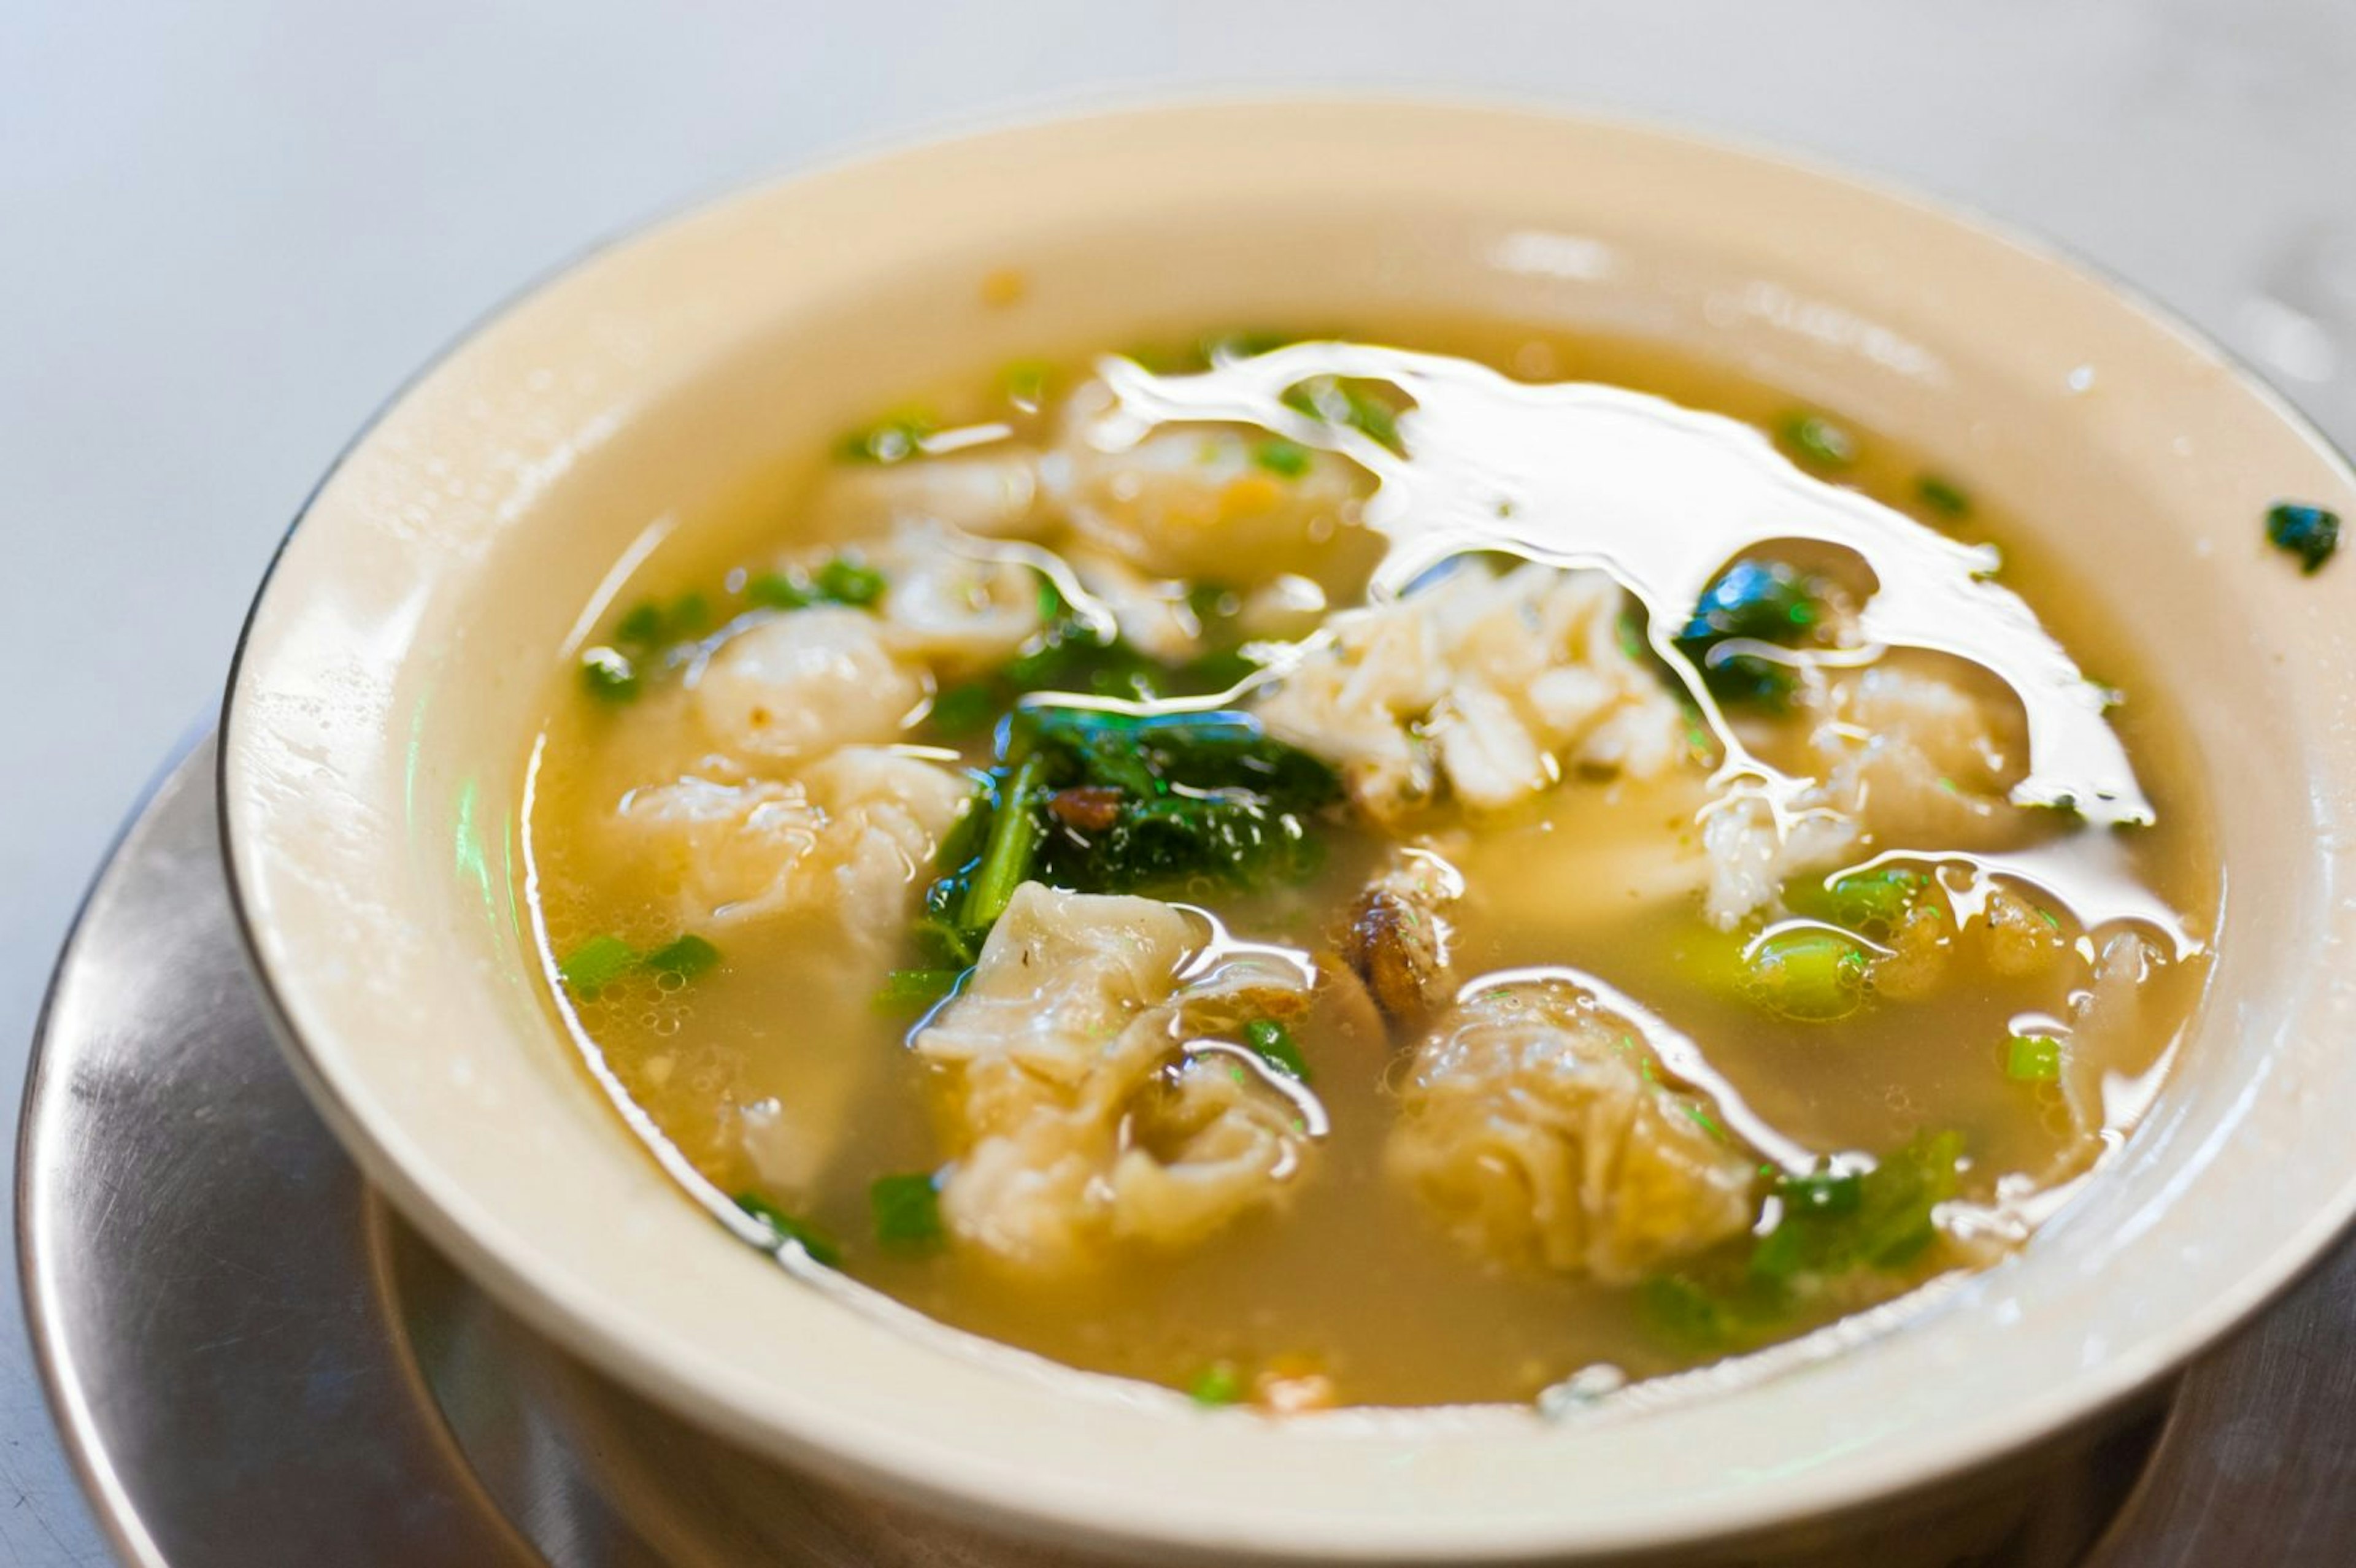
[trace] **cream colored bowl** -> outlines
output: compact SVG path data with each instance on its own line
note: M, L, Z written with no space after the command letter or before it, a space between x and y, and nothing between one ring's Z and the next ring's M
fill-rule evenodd
M2222 1334L2286 1283L2356 1211L2356 560L2308 578L2260 539L2265 507L2294 496L2356 516L2350 470L2272 396L2179 326L2054 257L1912 200L1786 161L1650 129L1432 103L1330 101L1177 107L1008 129L844 165L724 200L604 251L517 303L420 378L343 458L293 533L256 605L227 708L222 795L231 872L248 935L294 1063L338 1134L405 1213L479 1280L549 1334L654 1398L786 1462L1046 1539L1263 1559L1476 1563L1714 1539L1871 1500L2006 1453L2117 1402ZM1874 420L2046 531L2040 544L2126 621L2196 737L2229 880L2215 979L2178 1075L2121 1157L2031 1247L1895 1333L1716 1400L1593 1420L1341 1418L1289 1424L1190 1409L1032 1367L781 1272L687 1201L629 1136L549 1022L518 907L517 808L528 737L569 630L648 523L942 375L1059 345L1133 342L1155 326L1370 318L1440 310L1658 336ZM1019 304L988 304L980 280L1006 267L1028 279Z

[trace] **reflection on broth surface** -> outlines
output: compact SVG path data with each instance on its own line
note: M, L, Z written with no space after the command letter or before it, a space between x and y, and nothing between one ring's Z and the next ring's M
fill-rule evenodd
M682 530L641 567L553 697L526 829L560 1011L684 1159L771 1235L944 1321L1071 1363L1264 1407L1520 1401L1701 1365L1797 1336L2016 1247L2139 1115L2201 987L2217 878L2175 735L2105 630L1956 479L1766 389L1643 349L1472 325L1420 335L1451 355L1229 336L1190 352L1027 365L851 435L808 480Z

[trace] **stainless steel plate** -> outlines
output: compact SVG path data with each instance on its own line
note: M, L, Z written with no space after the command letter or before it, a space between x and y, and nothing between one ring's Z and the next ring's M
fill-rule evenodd
M30 1320L56 1414L100 1515L127 1561L166 1568L244 1568L272 1563L344 1565L777 1563L791 1568L1044 1568L1065 1558L990 1541L782 1474L634 1398L532 1336L466 1284L373 1198L305 1103L265 1033L228 912L215 828L212 746L181 760L130 828L98 882L60 964L41 1026L19 1147L20 1261ZM2347 1248L2243 1338L2195 1369L2166 1400L1949 1494L1777 1544L1771 1560L2169 1568L2238 1560L2272 1565L2356 1563L2356 1248Z

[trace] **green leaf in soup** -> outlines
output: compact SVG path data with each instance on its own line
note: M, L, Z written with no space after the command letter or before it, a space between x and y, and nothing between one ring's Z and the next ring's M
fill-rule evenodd
M580 677L586 692L597 701L617 706L633 700L641 693L641 680L636 666L629 657L614 647L600 645L586 649L580 657Z
M683 934L646 956L642 963L645 968L659 975L678 976L681 981L697 977L716 965L721 956L716 947L706 939L691 933Z
M2014 1035L2008 1041L2006 1069L2008 1077L2017 1082L2051 1082L2059 1080L2062 1064L2062 1043L2057 1038L2041 1035Z
M1746 993L1762 1008L1795 1021L1828 1023L1851 1015L1863 1005L1870 959L1866 947L1846 933L1820 927L1767 933L1753 944L1747 955Z
M1777 432L1787 450L1803 462L1820 468L1837 469L1849 467L1857 460L1858 449L1855 438L1847 430L1817 413L1804 411L1785 417Z
M1971 501L1967 493L1951 481L1932 473L1918 476L1915 487L1916 495L1924 507L1943 518L1952 520L1965 517L1971 510Z
M737 1195L734 1200L742 1211L764 1225L770 1232L779 1247L788 1243L798 1245L812 1262L830 1268L839 1267L842 1260L840 1247L822 1229L789 1214L760 1193L747 1192Z
M2277 548L2299 559L2304 573L2311 574L2320 570L2335 552L2339 542L2340 520L2338 515L2321 507L2284 501L2272 507L2266 514L2266 538Z
M1260 1019L1247 1023L1244 1029L1246 1044L1260 1058L1292 1079L1306 1083L1311 1078L1310 1068L1299 1046L1285 1025L1278 1020Z
M613 934L602 934L584 941L560 962L559 974L566 987L584 1000L593 999L600 991L637 967L642 956L630 944Z
M922 442L939 429L938 420L926 410L908 409L889 416L872 425L846 435L837 445L834 454L841 462L893 464L922 454Z
M1241 1404L1248 1395L1248 1385L1240 1369L1232 1361L1219 1360L1199 1370L1189 1381L1186 1393L1196 1403L1210 1409Z
M938 1243L946 1235L940 1213L937 1179L931 1172L888 1175L878 1179L870 1187L871 1210L877 1241L890 1247L919 1250Z

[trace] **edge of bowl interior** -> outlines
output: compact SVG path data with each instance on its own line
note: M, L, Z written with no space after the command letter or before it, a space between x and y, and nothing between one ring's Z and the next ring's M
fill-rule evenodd
M1356 1561L1470 1561L1605 1552L1703 1541L1855 1507L1987 1461L2120 1400L2229 1328L2292 1278L2356 1212L2356 1152L2329 1136L2356 1112L2356 1071L2345 1063L2356 990L2334 961L2356 921L2340 899L2356 779L2356 696L2300 674L2349 667L2345 572L2303 581L2256 541L2258 514L2283 493L2356 511L2356 481L2310 429L2179 326L2040 251L1914 201L1790 162L1657 130L1430 101L1188 104L1017 127L884 156L734 197L599 254L510 306L407 389L323 482L258 595L232 677L221 745L223 830L238 913L292 1061L338 1135L415 1223L528 1319L648 1394L778 1457L1033 1534L1185 1552ZM2218 975L2179 1083L2106 1175L2025 1258L1972 1281L1940 1306L1936 1331L1893 1334L1717 1400L1589 1424L1348 1414L1285 1427L943 1346L945 1336L797 1288L679 1199L552 1039L533 989L500 835L521 765L483 761L512 740L573 612L493 625L477 613L500 587L565 606L593 602L602 567L664 502L627 475L736 453L758 433L682 390L737 349L745 301L783 320L946 261L1028 260L1025 237L1070 224L1105 234L1208 202L1276 213L1287 198L1397 243L1380 267L1337 260L1332 289L1372 299L1418 275L1609 314L1633 330L1689 307L1665 264L1657 286L1593 274L1596 257L1710 254L1695 277L1738 278L1731 341L1761 347L1803 394L1867 391L1901 430L1924 429L1968 382L2007 419L1940 432L1932 455L1996 472L2034 518L2074 496L2090 504L2079 580L2105 552L2148 615L2190 649L2173 665L2218 802L2229 867L2266 875L2229 893ZM820 334L808 350L844 398L882 400L936 373L939 331L1042 330L974 325L920 290L908 329L864 357ZM1265 273L1246 232L1211 261ZM1155 298L1183 307L1181 282L1151 276ZM554 553L547 518L562 513L574 542ZM2096 398L2068 373L2096 365Z

